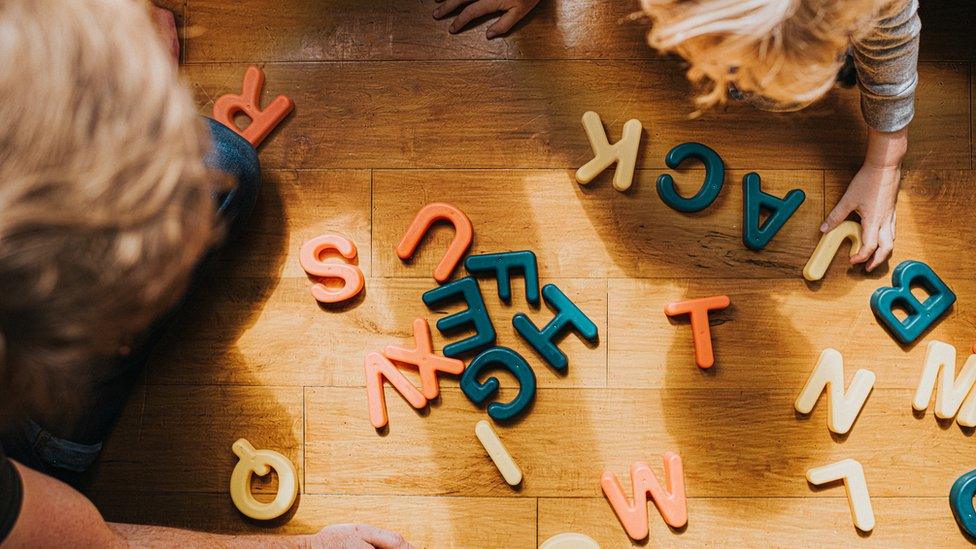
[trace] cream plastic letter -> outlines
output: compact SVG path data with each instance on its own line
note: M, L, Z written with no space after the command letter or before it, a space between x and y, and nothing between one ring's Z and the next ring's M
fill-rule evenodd
M913 401L913 409L920 411L927 410L938 376L939 386L936 397L935 414L938 418L949 419L954 417L962 427L976 427L976 391L971 390L976 383L976 354L970 355L958 377L955 376L956 351L953 346L934 339L928 344L922 374Z
M822 236L818 244L803 270L803 275L806 280L811 281L821 280L844 240L851 240L850 256L856 255L861 245L861 225L854 221L844 221L834 229Z
M487 421L481 420L476 423L475 432L477 437L500 472L507 483L512 486L518 485L522 480L522 472L500 439Z
M873 387L876 377L873 372L863 369L856 372L845 395L843 383L844 379L843 358L839 352L831 348L827 348L822 352L817 365L795 401L795 410L802 414L809 414L824 390L828 390L828 430L838 434L845 434L850 430Z
M595 157L577 170L576 177L579 184L586 185L616 161L617 165L612 183L615 189L622 192L628 190L632 184L641 136L642 126L641 122L636 119L628 120L624 125L621 139L612 145L609 142L599 115L592 111L586 111L582 117L582 123L594 153Z
M862 466L858 461L851 459L845 459L841 461L808 470L806 477L811 484L819 485L839 480L844 480L854 524L859 530L866 532L871 531L875 525L875 520Z
M294 503L298 492L297 472L295 466L288 458L277 452L265 449L257 450L244 438L237 440L232 446L233 452L240 458L232 473L230 484L230 492L233 503L246 516L260 520L269 520L279 517L289 510ZM257 501L251 493L251 473L261 476L267 475L272 467L276 471L278 478L278 491L273 501L265 503Z

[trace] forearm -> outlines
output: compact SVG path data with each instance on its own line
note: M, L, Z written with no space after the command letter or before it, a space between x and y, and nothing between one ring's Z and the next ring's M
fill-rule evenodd
M114 523L108 523L109 529L119 538L123 545L131 547L197 547L220 548L273 548L277 549L304 548L310 546L308 537L297 535L221 535L167 527Z
M907 127L893 132L882 132L869 127L868 144L863 166L874 169L898 169L907 151L908 145L908 136Z

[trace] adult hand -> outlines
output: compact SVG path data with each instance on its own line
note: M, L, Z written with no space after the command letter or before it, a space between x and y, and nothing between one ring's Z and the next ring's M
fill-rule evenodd
M467 5L454 19L448 30L453 34L459 32L474 19L498 12L505 12L486 30L486 38L491 39L507 32L536 6L540 0L437 0L441 4L434 9L433 16L437 20L446 17L462 6Z
M173 57L175 62L179 64L180 47L175 18L173 12L163 8L153 5L151 8L151 16L157 28L157 31L164 44Z
M861 218L862 234L862 244L858 253L851 257L851 264L868 262L865 269L869 272L888 259L893 249L896 225L895 208L901 176L901 161L907 149L907 130L885 133L872 130L869 135L868 153L862 166L849 185L844 195L822 224L821 231L828 232L845 220L855 210Z
M383 549L413 549L400 534L363 524L341 524L327 527L308 538L308 546L312 548L334 549L339 548L349 548L366 549L370 548Z

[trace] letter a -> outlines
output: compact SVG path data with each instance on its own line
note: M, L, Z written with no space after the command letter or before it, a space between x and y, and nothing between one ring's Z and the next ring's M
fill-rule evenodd
M582 115L582 123L595 157L577 170L576 177L579 184L584 185L588 184L599 174L616 162L617 166L613 180L613 185L615 189L622 192L628 190L631 186L635 169L642 129L642 123L636 119L628 120L624 125L621 140L610 145L599 115L592 111L588 111Z
M388 416L383 386L384 378L416 409L423 409L427 404L427 400L415 386L387 359L378 352L370 352L366 357L364 363L366 382L367 399L370 421L374 428L379 429L387 425L388 421Z
M791 190L781 199L762 191L760 176L754 172L750 172L743 177L743 243L752 250L762 250L782 228L805 200L805 193L800 189ZM767 219L760 225L760 214L764 210L770 213Z
M649 532L647 505L648 493L667 524L675 528L683 527L688 521L687 506L684 483L682 462L680 456L673 452L666 452L664 456L664 471L668 486L667 491L662 487L658 479L648 465L643 462L635 462L631 467L631 475L634 497L633 502L628 501L618 477L609 471L603 473L601 480L602 489L610 504L628 535L635 540L641 540L647 537Z
M960 425L966 427L976 427L976 392L970 392L976 383L976 354L970 355L958 377L955 377L956 351L953 346L935 339L928 344L922 374L913 401L913 408L918 411L926 410L932 397L937 376L940 382L936 397L935 414L938 418L949 419L955 417Z
M805 415L811 412L823 391L828 390L828 430L838 434L845 434L850 430L873 387L876 377L874 373L865 369L859 369L855 374L846 394L843 385L844 379L843 358L839 352L831 348L827 348L821 354L817 365L794 403L796 411Z

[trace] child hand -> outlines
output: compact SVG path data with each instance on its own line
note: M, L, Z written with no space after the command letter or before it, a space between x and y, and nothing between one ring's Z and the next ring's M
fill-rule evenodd
M454 34L460 31L474 19L498 12L505 12L486 30L486 38L491 39L507 32L536 6L540 0L436 0L441 3L433 12L434 19L440 19L448 15L461 6L467 4L465 8L452 22L449 28L450 33Z
M820 232L827 232L833 229L855 211L860 215L862 228L862 244L858 253L851 257L851 264L857 264L870 260L865 268L869 272L887 260L893 249L896 221L895 208L901 176L900 164L907 148L907 132L903 130L891 133L876 132L872 130L869 136L868 153L864 163L849 185L844 195L822 224Z

